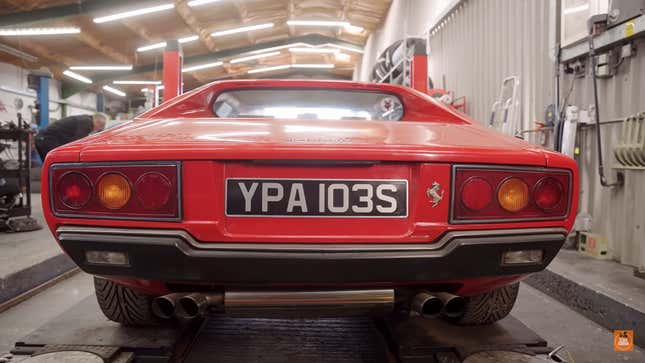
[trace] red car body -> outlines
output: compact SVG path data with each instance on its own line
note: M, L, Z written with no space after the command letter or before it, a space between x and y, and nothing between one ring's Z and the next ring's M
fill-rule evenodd
M451 293L468 296L513 283L529 273L544 269L557 253L575 220L578 192L577 164L566 156L487 129L457 111L411 89L393 85L330 81L292 80L239 80L213 83L179 96L122 125L53 150L43 165L42 203L48 225L62 247L84 271L155 296L175 291L178 286L232 286L293 287L445 286ZM407 215L401 218L302 218L227 216L225 209L225 182L228 178L379 180L405 180L408 184ZM173 218L131 218L113 214L88 215L81 210L62 213L56 211L60 191L52 179L57 166L74 170L100 165L106 170L130 166L145 168L158 162L177 167L178 215ZM211 106L220 91L257 88L280 89L321 89L377 91L398 95L406 111L400 121L241 119L216 118ZM521 178L543 177L553 171L562 178L564 212L557 216L524 217L510 213L479 221L460 221L454 218L461 188L455 185L455 172L462 165L467 170L500 172L505 179L517 172ZM90 250L122 250L130 254L127 267L87 263L86 252ZM502 252L527 248L543 250L543 259L537 264L503 265L500 261ZM437 201L430 192L436 182L442 197ZM454 239L461 242L440 253ZM153 247L154 238L167 244ZM280 247L267 252L264 248ZM144 234L149 240L138 240Z

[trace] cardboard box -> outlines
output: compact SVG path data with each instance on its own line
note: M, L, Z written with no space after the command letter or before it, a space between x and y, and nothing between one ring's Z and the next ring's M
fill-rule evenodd
M585 232L581 232L580 235L578 245L578 251L583 254L592 257L599 259L610 259L607 240L601 235L595 233Z

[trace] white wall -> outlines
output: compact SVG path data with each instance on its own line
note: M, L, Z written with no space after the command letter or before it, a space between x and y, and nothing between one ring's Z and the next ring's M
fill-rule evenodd
M394 42L407 37L423 37L431 25L440 17L443 12L455 2L455 0L393 0L387 15L381 28L371 34L366 43L362 60L355 73L355 79L362 81L369 81L373 65L378 57L384 49Z
M16 121L16 112L20 111L25 119L30 121L31 115L28 107L34 104L36 93L32 90L28 89L27 77L29 70L23 69L14 65L0 62L0 86L6 88L24 93L28 93L34 96L19 95L9 92L0 88L0 101L4 107L0 107L0 121ZM72 96L65 100L83 108L67 105L67 115L87 114L92 112L96 107L96 94L91 92L83 92ZM61 83L57 80L52 79L49 83L50 88L49 93L50 102L49 107L50 119L60 119L62 116L62 105L52 100L61 100ZM22 99L24 107L20 110L15 109L14 103L16 98Z

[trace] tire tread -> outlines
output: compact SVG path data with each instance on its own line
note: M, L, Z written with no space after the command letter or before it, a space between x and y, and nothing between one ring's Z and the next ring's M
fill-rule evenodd
M158 325L158 320L153 314L151 308L152 297L138 292L127 287L119 285L112 281L98 277L94 277L94 282L97 301L102 311L107 318L111 320L122 324L131 326L154 325Z
M517 297L519 289L519 282L509 285L477 295L467 298L465 313L461 316L455 319L454 322L460 325L485 325L494 323L504 318L509 314L513 307Z

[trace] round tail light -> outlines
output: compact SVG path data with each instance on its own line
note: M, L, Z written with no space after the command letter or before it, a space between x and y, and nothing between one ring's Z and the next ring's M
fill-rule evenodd
M463 184L461 192L461 199L464 206L472 211L479 211L490 205L493 197L493 189L489 182L482 178L478 177L472 177Z
M83 174L76 172L69 172L61 177L58 185L59 197L62 204L71 209L79 209L85 206L90 199L92 194L92 188L88 178Z
M517 212L523 209L528 205L529 199L529 187L522 179L515 177L510 177L502 182L498 190L498 202L503 209L509 212Z
M131 188L129 182L123 175L115 173L110 173L102 176L98 182L97 193L102 205L109 209L119 209L125 206L131 198Z
M140 203L145 209L152 210L157 210L165 206L169 201L171 193L171 182L163 175L156 172L150 172L141 176L137 181L135 185L135 194Z
M551 210L557 207L561 202L563 195L563 188L560 182L554 178L550 177L544 177L536 185L534 190L533 197L536 205L540 208L545 211Z

